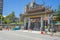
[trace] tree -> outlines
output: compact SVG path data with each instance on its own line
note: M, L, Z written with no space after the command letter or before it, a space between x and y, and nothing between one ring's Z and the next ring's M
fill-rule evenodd
M23 24L23 21L20 21L19 24Z
M4 19L5 24L7 24L11 22L9 19Z
M6 19L10 20L10 22L11 24L14 20L15 16L15 12L13 12L7 16L6 15Z
M2 20L3 22L4 18L1 14L0 16L0 20Z
M4 22L5 24L12 23L15 17L15 12L13 12L11 13L5 17L4 18Z
M57 19L56 17L57 21L60 21L60 5L59 5L57 13L58 13L57 15Z
M0 15L0 20L2 16L3 15Z
M15 16L15 12L13 12L7 16L5 17L10 18L14 18Z

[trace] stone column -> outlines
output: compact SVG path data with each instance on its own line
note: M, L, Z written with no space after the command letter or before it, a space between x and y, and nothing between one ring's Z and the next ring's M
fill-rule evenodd
M48 32L50 28L50 16L48 14Z
M26 18L24 18L24 30L26 27Z
M30 18L28 18L28 31L30 29L30 25L31 23Z
M48 14L48 24L50 24L50 18Z
M42 32L43 28L43 16L41 16L41 28L40 28Z

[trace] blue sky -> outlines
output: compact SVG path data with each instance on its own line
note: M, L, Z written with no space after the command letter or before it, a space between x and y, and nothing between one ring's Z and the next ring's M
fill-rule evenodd
M5 16L9 15L13 10L15 13L16 17L20 17L19 16L20 13L24 13L24 6L28 4L30 2L32 2L32 0L4 0L3 9L3 15ZM54 10L57 9L59 4L60 4L60 0L45 0L45 6L51 6ZM37 5L38 4L42 4L43 3L42 0L36 0Z

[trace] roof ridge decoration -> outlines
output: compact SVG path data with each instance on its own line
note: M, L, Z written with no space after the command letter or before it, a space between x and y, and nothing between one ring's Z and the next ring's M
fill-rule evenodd
M44 6L45 4L45 0L42 0L43 4Z
M35 1L36 0L32 0L33 4Z

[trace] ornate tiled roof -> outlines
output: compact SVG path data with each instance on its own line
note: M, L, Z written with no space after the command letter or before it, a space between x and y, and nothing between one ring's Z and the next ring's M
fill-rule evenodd
M54 11L50 8L52 7L45 7L45 5L43 4L39 5L41 4L38 4L34 1L31 2L27 5L25 7L25 11L24 9L25 13L24 11L25 15L28 14L26 15L31 15L33 12L33 14L37 13L38 14L37 12L39 12L39 14L49 13L52 13ZM43 12L44 12L45 13L43 13Z
M27 5L25 6L28 8L34 8L38 6L43 6L38 4L34 1L33 1Z

